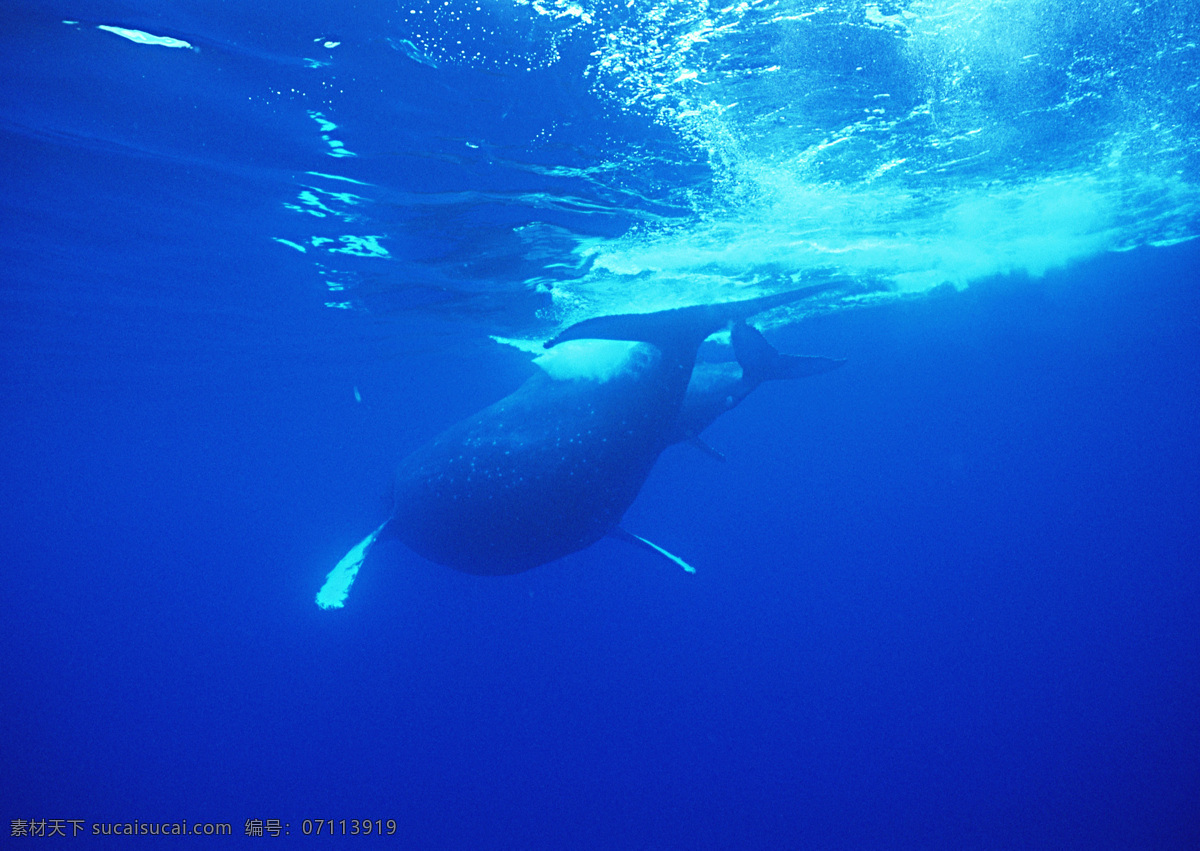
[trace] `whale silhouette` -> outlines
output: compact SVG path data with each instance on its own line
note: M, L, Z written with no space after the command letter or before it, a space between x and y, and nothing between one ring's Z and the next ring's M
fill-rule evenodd
M540 369L512 394L454 425L402 460L396 472L393 516L353 548L330 573L316 600L322 608L340 608L371 546L380 538L394 537L428 560L470 573L496 575L519 573L578 551L611 534L663 556L690 570L686 563L648 541L619 529L619 521L638 493L660 453L699 415L683 412L699 346L705 338L731 322L740 323L744 354L738 400L769 376L746 363L767 362L765 354L751 355L757 341L745 331L744 320L758 313L828 291L831 285L824 284L758 298L645 313L595 317L572 325L544 345L547 352L537 360Z

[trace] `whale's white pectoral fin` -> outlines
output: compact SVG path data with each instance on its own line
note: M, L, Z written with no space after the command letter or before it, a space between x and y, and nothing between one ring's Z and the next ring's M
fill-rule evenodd
M621 528L617 527L610 534L614 537L664 557L687 572L692 574L696 572L694 568L682 559L646 539Z
M340 608L344 606L345 600L370 547L386 524L386 522L361 541L344 556L327 576L325 582L316 596L316 602L322 609Z

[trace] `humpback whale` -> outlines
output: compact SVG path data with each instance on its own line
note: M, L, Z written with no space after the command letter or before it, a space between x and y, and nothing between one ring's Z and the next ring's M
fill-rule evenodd
M828 372L845 364L845 360L782 354L772 347L759 330L743 321L732 324L730 335L736 362L696 363L670 439L672 443L689 442L706 453L724 461L724 455L704 442L698 435L721 415L735 407L764 381L802 378Z
M395 538L429 560L470 573L496 575L518 573L578 551L611 533L687 567L681 559L618 526L661 452L706 415L683 413L699 347L705 338L732 322L741 324L757 313L830 290L827 284L742 301L686 307L650 313L594 317L572 325L545 344L538 371L509 396L452 426L403 460L396 471L393 515L351 550L330 573L316 600L322 608L340 608L371 546L380 538ZM757 342L743 330L741 382L724 390L739 399L769 376L770 368L759 369L752 350ZM696 391L697 403L709 394Z

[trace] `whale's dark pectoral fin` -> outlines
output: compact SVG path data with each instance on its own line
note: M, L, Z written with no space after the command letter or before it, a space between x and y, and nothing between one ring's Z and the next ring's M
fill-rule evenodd
M325 582L316 596L316 603L323 609L342 608L359 570L371 546L387 524L386 522L357 544L344 556L327 576Z
M716 449L697 436L690 439L689 443L707 455L719 461L723 462L727 461L725 454Z
M676 556L646 539L616 526L609 534L616 539L624 541L645 550L656 554L668 560L675 565L681 567L687 572L692 574L696 572L694 568L682 559Z
M689 350L694 358L695 350L705 338L731 321L743 320L758 313L818 295L845 288L844 282L821 284L740 301L684 307L643 314L623 314L594 317L575 323L544 344L547 349L566 341L578 339L606 339L648 342L666 351Z

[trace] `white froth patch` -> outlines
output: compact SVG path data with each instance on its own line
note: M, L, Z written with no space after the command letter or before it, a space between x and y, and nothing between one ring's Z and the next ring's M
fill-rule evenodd
M554 380L587 380L604 383L624 375L636 375L655 365L661 357L660 351L653 345L642 342L612 340L583 339L562 342L533 361Z
M494 335L489 335L490 339L502 345L506 345L526 353L533 354L540 354L545 352L542 338L511 338Z

